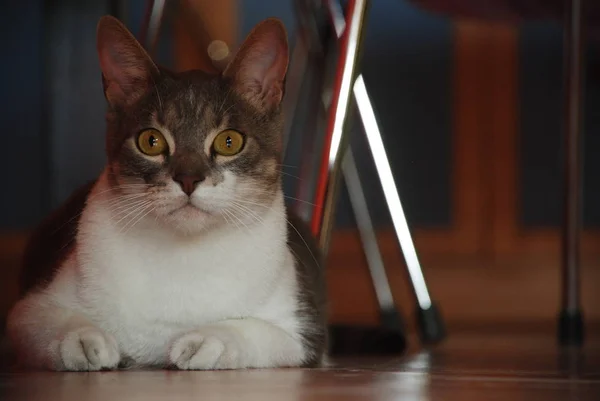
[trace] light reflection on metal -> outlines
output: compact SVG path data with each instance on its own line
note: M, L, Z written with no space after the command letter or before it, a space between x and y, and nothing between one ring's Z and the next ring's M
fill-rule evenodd
M341 7L340 3L335 0L327 0L326 5L328 9L329 13L328 14L330 18L335 31L338 38L341 37L343 32L345 28L345 21Z
M145 26L145 32L142 32L141 37L145 39L143 44L148 52L152 54L154 52L158 39L165 7L165 0L154 0L149 2L150 4L150 13Z
M342 167L349 196L366 257L377 299L381 310L395 310L395 305L389 282L387 277L383 260L379 249L375 230L368 210L368 206L360 179L351 147L347 148Z
M356 80L354 86L354 94L374 161L388 207L399 244L402 250L417 300L421 309L429 309L431 305L431 300L425 280L399 196L373 109L371 105L363 78L359 76Z
M364 128L375 162L378 175L382 186L399 244L403 252L417 301L421 309L429 309L431 305L431 300L422 270L398 193L376 119L364 82L363 77L359 73L354 84L353 91ZM345 23L342 11L338 2L334 0L327 0L331 22L339 38L345 29ZM372 248L373 244L368 244L363 240L364 249ZM343 167L345 176L349 167L345 162ZM378 283L373 276L374 284ZM347 186L350 192L350 185ZM385 284L388 288L390 284Z
M359 46L364 29L364 23L366 7L366 0L356 0L356 3L351 10L351 20L346 33L345 54L343 63L343 67L337 98L332 104L335 108L335 117L332 123L332 136L329 154L329 168L333 169L338 159L341 142L351 97L351 90L352 82L356 75L356 66L358 59L357 51Z
M348 20L340 41L340 49L330 111L323 157L319 170L320 178L318 182L312 222L313 233L318 236L321 249L326 253L328 249L330 237L334 222L341 163L340 152L343 140L343 134L346 127L348 111L352 94L352 85L357 73L358 52L364 31L368 0L350 0L348 7Z
M342 170L347 189L351 203L353 213L356 221L371 277L372 282L382 315L397 316L395 303L378 243L374 226L370 214L351 146L349 146L343 159ZM345 26L345 22L340 3L335 0L327 0L328 15L338 38L342 36ZM326 108L330 103L331 93L323 93L323 102Z

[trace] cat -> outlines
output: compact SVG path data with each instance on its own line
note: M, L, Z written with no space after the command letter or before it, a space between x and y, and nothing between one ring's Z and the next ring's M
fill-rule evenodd
M107 106L106 167L97 179L75 192L65 203L41 223L27 245L22 272L21 297L9 313L6 330L20 365L32 368L65 371L87 371L151 367L196 370L321 366L327 353L326 300L321 260L316 242L304 225L286 209L281 181L282 119L281 104L288 61L287 33L279 19L266 19L253 29L222 74L216 76L197 71L176 73L156 65L124 25L114 17L104 16L97 25L97 45Z

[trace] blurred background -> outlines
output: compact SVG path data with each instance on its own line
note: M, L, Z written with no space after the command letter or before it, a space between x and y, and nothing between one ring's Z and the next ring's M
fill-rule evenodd
M430 288L450 328L476 325L497 329L506 325L543 328L553 333L560 297L560 251L563 82L562 27L551 19L508 24L438 14L407 0L379 0L371 2L362 67L363 75L377 113L400 194ZM16 297L19 258L29 232L40 219L78 187L98 175L104 164L104 101L95 44L95 29L99 17L109 13L120 17L134 34L139 34L146 11L146 0L108 1L4 1L0 7L1 44L0 81L0 138L5 146L0 162L0 318L4 316ZM591 38L586 49L584 211L584 233L582 239L582 282L584 313L591 322L600 322L600 233L600 158L594 156L600 151L600 43ZM377 304L346 191L342 191L327 267L333 322L376 324L378 317ZM207 27L234 49L257 22L271 15L283 19L292 38L296 22L291 0L188 1L196 12L206 13ZM368 149L358 122L352 130L352 140L366 150L356 154L397 305L406 317L412 315L414 307L403 264ZM200 55L194 13L172 11L166 18L155 50L160 64L176 69L211 67ZM285 166L285 190L294 189L298 166Z

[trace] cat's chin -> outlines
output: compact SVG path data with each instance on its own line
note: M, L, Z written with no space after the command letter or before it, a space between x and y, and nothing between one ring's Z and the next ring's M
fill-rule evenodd
M161 218L163 224L177 233L183 235L198 235L203 233L207 230L212 228L219 223L220 219L215 216L215 214L199 208L191 204L188 204L177 208L169 212Z
M206 219L211 217L211 213L194 205L190 203L185 204L168 213L178 218L187 219Z

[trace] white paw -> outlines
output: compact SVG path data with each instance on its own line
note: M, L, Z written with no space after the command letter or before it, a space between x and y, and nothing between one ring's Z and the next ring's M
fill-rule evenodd
M117 343L114 338L93 327L86 327L74 331L68 332L60 342L58 352L60 359L58 370L77 371L96 371L104 369L113 369L117 367L120 359Z
M227 329L223 329L219 328L218 330L211 329L203 330L201 329L184 335L175 341L170 351L169 358L170 362L178 368L184 370L239 369L244 367L243 360L239 344L236 340L233 332Z

